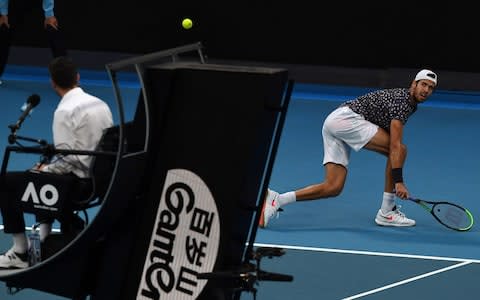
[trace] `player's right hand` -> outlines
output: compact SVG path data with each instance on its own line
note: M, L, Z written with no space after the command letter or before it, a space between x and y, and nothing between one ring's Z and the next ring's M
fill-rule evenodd
M59 24L58 26L58 22L55 16L50 16L52 17L46 17L44 22L44 26L46 27L49 26L53 27L56 30L58 30Z
M6 15L0 15L0 26L6 25L5 26L9 28L10 28L9 22L8 20L8 16Z

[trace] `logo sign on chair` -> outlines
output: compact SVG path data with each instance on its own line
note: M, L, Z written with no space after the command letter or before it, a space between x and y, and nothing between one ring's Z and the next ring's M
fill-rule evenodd
M52 174L48 173L36 174L28 172L25 172L17 188L15 189L16 197L21 204L21 206L24 212L33 213L47 213L52 216L60 216L64 212L66 203L72 196L72 187L74 187L75 179L71 176Z
M33 182L29 182L20 201L27 202L31 201L34 208L54 211L58 211L58 208L54 206L58 201L59 197L59 193L56 187L51 184L46 184L40 187L38 192Z
M192 172L184 169L168 170L158 209L155 223L146 257L140 284L136 299L196 299L208 281L197 279L197 274L212 271L216 261L220 242L220 228L219 215L215 201L209 189L202 179Z

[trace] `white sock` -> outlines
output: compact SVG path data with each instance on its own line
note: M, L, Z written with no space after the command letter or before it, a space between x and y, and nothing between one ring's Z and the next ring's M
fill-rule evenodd
M24 232L22 233L16 233L12 235L14 244L13 246L14 250L14 252L22 254L22 253L26 253L28 249L28 243L27 238L25 233Z
M296 196L295 192L291 191L292 192L287 192L279 195L278 200L279 207L281 207L287 204L292 203L296 201Z
M40 241L43 242L47 236L51 233L52 225L53 224L47 223L41 223L39 226L39 231Z
M385 213L391 212L395 205L395 200L394 202L395 196L395 194L393 193L384 192L383 195L383 199L381 207L382 212Z

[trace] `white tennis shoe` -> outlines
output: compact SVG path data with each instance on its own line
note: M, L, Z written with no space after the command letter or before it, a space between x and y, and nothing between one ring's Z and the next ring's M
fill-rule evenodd
M400 207L395 206L393 210L387 213L383 213L381 209L378 210L375 220L376 224L383 226L393 226L402 227L415 226L416 223L415 220L407 218L404 213L399 210Z
M278 201L279 193L276 192L272 190L268 189L265 201L264 201L261 213L259 224L260 227L263 228L267 227L267 226L273 217L278 217L278 213L279 208Z
M5 253L1 255L0 256L0 268L26 268L29 266L28 261L28 255L27 253L21 254L14 252L13 247Z

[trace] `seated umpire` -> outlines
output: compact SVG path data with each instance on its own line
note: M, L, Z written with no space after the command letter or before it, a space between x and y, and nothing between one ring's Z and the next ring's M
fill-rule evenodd
M27 201L33 190L37 190L36 203L43 204L37 199L43 195L38 186L32 188L34 183L41 183L44 187L61 186L53 192L65 198L65 191L76 187L89 176L89 167L93 156L81 155L64 155L56 154L48 163L38 164L31 170L24 172L8 172L3 180L2 195L0 201L0 207L3 219L5 232L13 235L13 246L4 254L0 256L0 268L23 268L28 267L28 244L25 232L25 222L23 215L22 203ZM59 57L52 60L49 65L49 70L52 87L61 99L54 113L52 129L53 133L53 141L56 149L85 150L95 150L105 129L113 125L112 114L107 104L103 101L83 91L79 86L80 77L76 67L71 60L65 57ZM42 208L46 205L39 205L34 212L37 220L40 224L40 238L42 242L50 232L54 219L48 214L42 214ZM43 197L49 192L51 197L52 191L46 188ZM45 184L45 179L52 180L52 184ZM58 181L53 182L57 177Z

